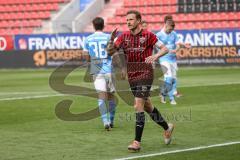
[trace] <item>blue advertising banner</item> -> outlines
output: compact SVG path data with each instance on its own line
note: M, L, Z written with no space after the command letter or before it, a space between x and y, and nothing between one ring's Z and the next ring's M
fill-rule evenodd
M240 29L214 29L211 30L181 30L177 31L178 34L181 41L186 43L190 43L193 46L229 46L240 45Z
M79 33L73 34L74 33L69 33L67 34L51 34L53 35L45 34L25 35L16 35L15 38L15 49L18 50L53 50L60 49L58 50L69 49L82 49L83 47L85 38L91 33L85 33L77 34Z
M66 34L53 34L51 35L47 34L25 35L16 35L15 38L15 49L18 50L44 50L67 49L82 49L86 37L92 33L68 33ZM199 46L197 47L204 46L239 46L240 44L240 29L234 29L230 30L224 29L226 30L222 30L218 29L220 30L181 30L177 31L179 37L182 42L189 43L193 46Z

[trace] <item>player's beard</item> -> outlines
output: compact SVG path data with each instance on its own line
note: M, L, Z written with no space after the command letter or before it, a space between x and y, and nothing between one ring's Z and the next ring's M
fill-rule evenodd
M137 25L132 28L131 29L129 28L131 32L134 32L138 27L138 25Z

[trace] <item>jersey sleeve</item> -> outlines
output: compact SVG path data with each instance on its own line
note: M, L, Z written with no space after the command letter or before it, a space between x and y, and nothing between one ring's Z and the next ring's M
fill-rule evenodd
M182 43L182 42L179 37L177 33L175 32L174 31L175 40L175 44L177 44Z
M154 44L158 46L160 47L165 45L164 44L159 38L156 43Z
M150 31L149 45L154 46L158 41L158 39L156 35L151 32Z
M166 45L164 43L161 39L161 33L160 32L156 34L158 40L155 45L157 48L160 48Z
M114 43L114 45L116 48L117 49L121 48L124 40L124 34L122 34L118 37L117 38Z

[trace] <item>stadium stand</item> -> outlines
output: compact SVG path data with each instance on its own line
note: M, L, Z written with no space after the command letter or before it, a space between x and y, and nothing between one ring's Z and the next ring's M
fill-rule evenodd
M225 28L240 28L240 0L137 0L124 0L123 6L117 8L114 17L107 18L107 25L105 29L107 31L111 31L117 27L122 31L127 29L125 19L125 15L128 10L133 9L139 10L143 15L143 19L149 23L149 27L153 30L159 30L163 24L163 17L167 14L172 14L176 22L176 29L202 29Z
M111 31L117 27L120 31L127 30L125 15L128 10L133 9L139 10L142 14L144 19L149 23L149 27L153 30L159 30L163 24L163 17L168 14L172 14L176 22L176 29L201 29L224 28L240 28L240 0L111 0L106 5L102 13L96 16L103 16L107 24L104 31ZM43 28L43 23L52 20L52 15L60 10L60 4L67 3L72 0L0 0L0 34L24 34L41 33L40 28ZM90 24L85 27L84 32L92 32L92 25Z
M71 0L0 0L0 34L29 34L33 33L34 28L41 27L42 25L43 20L49 20L51 17L51 12L54 11L58 11L59 9L59 4L68 2Z

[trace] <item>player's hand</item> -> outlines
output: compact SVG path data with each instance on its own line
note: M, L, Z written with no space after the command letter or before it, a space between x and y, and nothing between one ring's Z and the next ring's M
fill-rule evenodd
M115 28L111 33L111 39L110 37L111 41L115 41L114 40L117 36L118 28Z
M176 54L177 52L176 48L175 50L171 50L170 53Z
M185 43L184 46L185 48L190 49L191 48L191 44L189 43Z
M160 57L156 54L151 56L150 56L145 59L145 62L148 63L153 63Z

